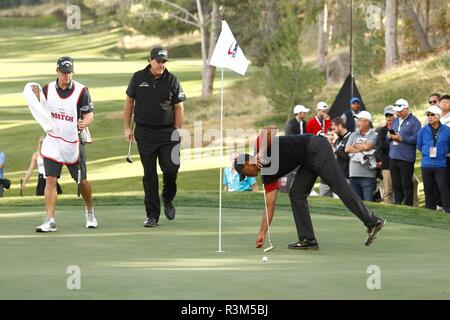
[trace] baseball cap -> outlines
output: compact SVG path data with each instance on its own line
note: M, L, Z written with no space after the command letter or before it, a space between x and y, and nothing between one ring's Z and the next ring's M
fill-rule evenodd
M392 105L389 105L385 107L384 110L384 115L389 114L394 115L395 113L395 111Z
M246 161L249 161L250 157L250 155L248 154L239 154L235 160L234 163L234 167L235 169L239 174L240 181L243 181L246 177L242 172L244 165Z
M164 60L164 61L168 61L168 50L160 47L156 47L151 50L150 57L151 59L155 59L159 61Z
M318 103L316 109L317 110L327 110L328 108L328 106L326 102L321 101L321 102Z
M426 111L425 114L430 113L438 114L440 116L442 115L442 111L438 106L434 105L430 105Z
M407 108L409 108L409 104L408 104L407 100L403 99L397 99L393 106L394 111L399 112Z
M355 96L356 97L351 98L350 102L351 104L356 103L361 103L361 102L360 98L359 98Z
M357 114L356 113L355 118L360 119L366 119L370 121L372 121L372 119L371 114L367 111L363 111L365 110L361 111Z
M65 56L67 57L62 57L58 59L57 64L57 66L58 70L64 73L67 73L74 72L73 60L71 57Z
M293 110L293 113L296 114L302 112L308 112L311 110L302 105L296 105Z

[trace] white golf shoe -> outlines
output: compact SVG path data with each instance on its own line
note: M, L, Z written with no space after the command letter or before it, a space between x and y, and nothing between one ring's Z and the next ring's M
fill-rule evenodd
M57 231L56 225L54 221L51 221L48 217L46 218L45 218L43 223L37 227L36 228L36 232L53 232Z
M96 217L95 219L95 214L93 210L91 211L87 211L85 212L86 222L86 228L96 228L98 227L98 223Z

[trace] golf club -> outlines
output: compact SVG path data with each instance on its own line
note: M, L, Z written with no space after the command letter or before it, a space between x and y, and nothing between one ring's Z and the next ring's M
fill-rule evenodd
M23 179L21 179L20 182L20 197L22 197L23 193L22 189L23 183Z
M265 248L264 251L264 252L268 252L274 249L274 246L273 246L271 241L270 226L268 215L267 206L266 193L264 183L263 184L264 201L265 207L265 213L267 225L268 231L267 230L268 235L269 247Z
M77 167L77 197L80 197L81 192L80 188L81 178L81 167L80 162L81 154L80 156L81 151L79 150L78 164ZM84 106L80 108L80 115L79 120L81 120L84 118L84 114L89 110L89 107L88 106ZM78 130L78 135L79 141L81 144L81 130Z
M133 159L131 157L131 153L132 139L130 139L129 144L128 153L126 159L127 162L129 163L133 163ZM133 126L134 122L132 122L131 127L131 131L133 131Z

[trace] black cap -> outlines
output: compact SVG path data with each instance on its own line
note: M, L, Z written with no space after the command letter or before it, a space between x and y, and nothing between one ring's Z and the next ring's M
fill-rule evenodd
M151 50L150 57L151 59L155 59L159 61L163 60L166 61L168 60L168 50L160 47L156 47Z
M58 58L57 65L58 70L64 73L67 73L74 72L73 60L71 57L66 57L68 56L64 57Z
M240 177L240 181L243 181L246 177L242 172L245 162L250 160L250 155L248 154L239 154L237 158L236 158L234 162L234 166L235 170L239 173Z

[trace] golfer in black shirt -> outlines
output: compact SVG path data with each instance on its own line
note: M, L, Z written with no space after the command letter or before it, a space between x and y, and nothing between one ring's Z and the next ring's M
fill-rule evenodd
M365 245L369 245L373 242L384 225L386 221L375 216L349 186L341 169L334 156L333 151L328 141L324 137L307 134L305 135L298 135L275 137L271 139L271 143L267 143L268 148L259 152L256 158L247 154L242 154L235 160L235 167L242 180L246 176L256 176L261 172L263 182L266 187L295 168L299 167L290 191L290 199L299 241L289 245L289 249L318 249L318 244L316 240L308 206L307 198L311 191L317 178L320 177L339 197L349 210L353 212L367 227L368 235ZM263 247L267 226L265 221L271 221L275 210L268 210L268 219L263 219L261 230L256 243L257 247ZM267 203L267 207L275 208L275 203ZM268 154L270 158L265 158L263 154ZM276 197L266 197L275 201Z
M127 142L136 140L144 172L143 183L145 195L145 205L147 217L144 223L144 227L154 227L158 225L160 214L160 201L158 187L158 179L156 163L158 158L163 175L163 182L162 199L164 203L164 211L167 218L171 221L175 216L175 209L172 202L176 194L177 188L176 182L179 165L179 135L177 129L182 127L185 95L176 77L166 69L165 65L168 60L167 50L160 48L153 48L148 59L148 66L134 74L128 86L126 99L124 107L124 132ZM136 126L134 134L130 126L133 110Z

